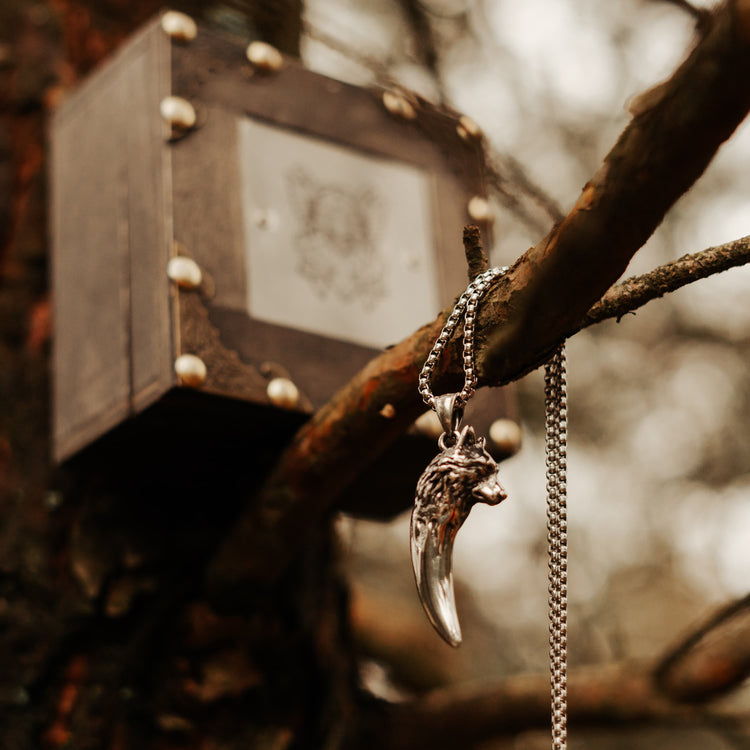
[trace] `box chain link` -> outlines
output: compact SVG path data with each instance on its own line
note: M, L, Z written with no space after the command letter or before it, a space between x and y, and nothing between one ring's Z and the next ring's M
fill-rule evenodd
M419 378L419 392L428 406L435 409L435 397L431 390L430 381L435 367L444 348L464 314L463 363L465 378L464 386L457 396L455 404L456 409L463 408L475 392L477 381L474 359L474 334L476 314L479 301L492 282L506 273L509 267L495 267L477 276L460 297L437 339L424 365Z
M549 595L552 743L553 750L564 750L567 746L567 507L567 396L565 351L562 345L545 366L546 460L547 494L547 519L549 566L548 589Z

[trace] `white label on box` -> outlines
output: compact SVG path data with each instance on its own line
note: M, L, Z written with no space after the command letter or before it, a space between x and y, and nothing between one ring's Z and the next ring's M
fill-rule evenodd
M397 342L434 317L440 310L431 213L432 181L424 171L411 165L381 158L246 118L239 121L239 146L247 267L248 309L253 318L368 346L381 347Z

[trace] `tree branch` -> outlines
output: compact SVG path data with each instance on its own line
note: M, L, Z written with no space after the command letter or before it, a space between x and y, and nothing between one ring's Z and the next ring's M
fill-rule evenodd
M606 293L587 313L580 327L583 328L610 318L620 319L624 315L644 305L648 302L680 288L692 282L750 262L750 235L722 245L713 247L697 253L685 255L673 262L660 266L646 274L630 278L610 288Z
M665 695L677 701L694 702L706 701L730 691L739 685L750 676L750 594L717 612L666 653L654 672L656 682Z
M621 274L671 206L702 173L717 150L743 120L750 106L750 0L733 0L716 11L709 32L662 89L660 97L633 118L566 218L544 239L523 255L487 296L477 319L477 368L481 384L501 384L517 378L544 362L566 336L580 329L590 308ZM371 362L310 419L290 443L252 505L243 513L208 571L209 586L241 585L246 579L276 580L294 554L297 541L333 507L336 499L389 443L406 430L424 408L416 391L419 372L449 311ZM456 343L444 352L436 392L458 390L462 371ZM386 420L380 413L386 403L395 407L395 415Z
M750 91L741 81L750 71L750 0L741 0L724 5L714 16L710 30L669 81L660 87L660 94L635 116L584 190L569 215L541 242L525 254L499 285L491 306L485 305L478 321L481 329L490 332L483 358L480 347L478 370L490 383L504 382L542 364L566 336L578 329L588 310L625 269L629 261L662 220L669 208L700 176L723 141L727 139L744 118L750 106Z
M435 691L419 701L390 705L376 714L375 726L365 734L373 737L372 747L387 747L391 750L427 748L440 750L458 747L469 748L489 739L531 729L548 727L550 719L550 688L548 674L513 676L494 686L447 688ZM571 724L613 724L654 721L677 721L683 723L690 719L705 718L705 712L668 702L655 690L649 675L633 666L615 665L571 672L568 678L568 700L569 720Z
M624 723L628 722L729 720L727 716L688 704L708 701L734 688L750 675L750 596L725 608L668 650L656 665L618 664L577 670L570 674L568 685L570 722L578 724ZM503 734L549 725L549 676L545 675L516 675L492 687L447 688L434 691L424 698L407 703L387 705L376 714L381 733L375 736L373 746L393 748L439 748L467 747Z
M415 45L416 56L431 73L440 90L440 99L444 100L444 95L439 67L439 57L434 33L430 21L418 0L398 0L398 4L404 14L411 29Z

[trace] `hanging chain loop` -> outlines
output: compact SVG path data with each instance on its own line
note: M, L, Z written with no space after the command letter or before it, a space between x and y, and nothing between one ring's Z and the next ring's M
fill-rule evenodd
M465 377L463 388L456 396L454 403L454 409L463 409L474 393L477 382L477 378L474 359L474 334L477 308L480 300L488 287L507 272L508 267L494 267L477 276L460 297L437 339L424 365L419 378L419 391L425 403L436 410L436 399L431 389L431 379L436 365L443 350L461 319L464 318L463 357L463 366Z

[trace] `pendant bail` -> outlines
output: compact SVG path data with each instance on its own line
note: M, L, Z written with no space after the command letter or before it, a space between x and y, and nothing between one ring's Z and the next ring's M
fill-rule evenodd
M445 434L450 435L459 430L464 410L463 406L456 406L459 393L451 393L434 397L434 408Z

